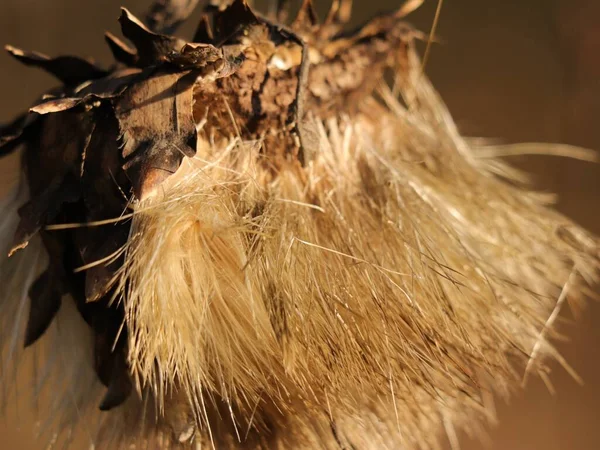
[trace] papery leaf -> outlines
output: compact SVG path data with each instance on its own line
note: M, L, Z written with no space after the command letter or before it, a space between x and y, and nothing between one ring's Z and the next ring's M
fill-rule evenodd
M72 56L60 56L53 58L38 52L27 52L12 46L7 45L5 48L9 53L13 57L26 65L38 67L53 75L66 85L74 85L85 81L104 77L109 73L88 60Z
M125 160L124 169L132 183L135 195L138 199L142 198L176 170L184 156L194 156L196 145L196 127L193 117L193 85L196 79L196 74L192 72L185 74L162 73L141 81L130 87L120 98L113 102L123 141L122 156Z

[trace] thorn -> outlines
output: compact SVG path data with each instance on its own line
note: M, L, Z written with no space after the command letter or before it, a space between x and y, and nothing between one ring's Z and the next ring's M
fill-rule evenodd
M212 44L214 39L214 34L210 22L208 14L203 14L201 18L193 38L193 43L203 43Z
M290 0L276 0L275 17L278 22L282 24L283 24L287 21L288 17L288 12L289 8Z
M296 29L309 28L314 26L318 24L318 17L312 0L303 0L302 4L298 13L292 24L292 28Z
M436 33L439 21L441 15L441 11L443 4L443 0L438 0L438 2L433 22L430 33L429 38L425 52L423 57L421 69L421 77L425 73L425 69L427 65L429 58L432 44L436 38Z
M420 7L424 2L424 0L406 0L398 10L394 13L394 17L401 18L405 17Z
M332 4L328 14L325 20L325 25L336 25L340 26L347 23L350 20L352 9L353 0L334 0Z

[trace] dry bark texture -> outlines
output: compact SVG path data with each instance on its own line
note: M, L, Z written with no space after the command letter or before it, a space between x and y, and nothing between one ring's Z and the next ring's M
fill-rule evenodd
M546 377L545 356L557 356L549 342L556 313L567 299L579 299L598 275L598 241L544 205L544 198L518 186L523 176L494 158L508 149L474 147L459 135L447 110L421 70L413 42L422 36L402 20L421 1L409 1L396 11L376 17L354 31L343 30L352 2L336 0L322 24L307 0L289 26L283 25L287 1L277 2L270 17L257 16L244 0L208 6L192 42L170 35L196 5L195 1L156 2L148 16L149 28L123 8L121 30L134 47L107 33L116 62L108 71L80 58L47 56L6 47L17 60L49 71L64 83L0 131L0 154L23 148L23 184L3 205L2 242L10 258L2 262L0 274L7 288L0 299L3 376L9 379L19 357L16 340L23 333L26 347L38 341L48 347L36 388L66 389L64 398L57 394L49 427L68 438L73 427L99 424L89 440L99 448L214 446L220 448L428 448L437 446L441 429L463 428L477 433L477 423L491 415L489 401L492 392L506 393L533 372ZM588 158L588 152L570 149L571 156ZM28 294L30 301L28 318L22 318ZM394 77L392 88L385 83L386 73ZM511 152L530 151L532 147L515 147ZM565 152L549 145L546 152Z

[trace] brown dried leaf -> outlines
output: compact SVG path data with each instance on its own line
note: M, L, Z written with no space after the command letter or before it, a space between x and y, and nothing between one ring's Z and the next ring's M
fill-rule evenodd
M163 73L138 82L132 86L120 97L113 102L123 141L122 156L125 160L124 168L133 186L134 193L138 199L145 197L160 183L177 170L183 157L194 155L196 146L196 127L193 117L193 92L192 88L197 76L194 72L182 73Z
M232 30L238 29L242 30L247 27L259 23L259 20L250 7L246 0L234 0L232 4L225 9L216 13L214 17L213 29L215 37L214 38L216 42L221 42L232 36Z
M169 36L155 33L148 29L142 22L129 12L126 8L122 8L122 13L119 19L123 35L133 43L137 50L138 58L138 65L142 66L155 65L163 62L168 55L181 49L186 42L174 36Z
M17 251L26 247L33 236L37 234L42 228L46 224L53 220L59 213L65 203L72 203L76 201L80 198L80 193L78 184L72 176L67 176L63 178L57 176L40 194L34 197L19 210L20 220L9 255L10 257Z
M203 14L197 28L193 38L193 42L200 43L214 43L214 35L208 14Z
M25 138L24 133L25 135L26 129L33 123L28 113L25 113L20 115L10 123L0 127L0 157L8 154L15 150L23 141Z
M81 160L81 175L82 189L88 221L95 221L118 217L122 214L131 191L129 181L122 169L122 159L120 154L119 141L120 130L111 105L106 104L95 110L95 123L86 148ZM107 227L100 227L95 230L105 230Z
M5 48L9 54L24 64L41 68L49 73L53 75L66 85L75 85L87 80L97 79L108 75L107 71L95 65L92 61L72 56L61 56L53 58L38 52L26 52L13 46L7 45Z
M39 125L29 140L24 156L25 165L31 200L23 206L19 212L21 219L15 236L10 254L27 245L29 241L42 227L55 219L63 209L64 205L78 201L81 197L80 172L82 154L87 145L93 127L92 114L73 110L43 116L38 121Z
M116 61L129 66L133 66L137 64L138 59L136 51L132 49L126 44L117 37L109 32L105 32L105 40L107 43L112 54Z
M146 19L150 29L158 33L172 34L190 15L194 11L200 0L156 0L152 5Z
M129 225L119 225L105 228L84 229L77 237L78 245L83 263L92 266L85 270L85 295L87 303L97 301L106 296L113 287L115 280L115 274L122 264L124 256L118 252L127 242L129 231Z
M128 85L136 79L140 73L139 69L128 69L121 71L115 72L109 76L93 81L89 81L80 85L73 91L68 93L69 96L59 96L47 95L43 97L41 102L30 108L30 112L36 113L42 115L70 110L78 106L83 105L89 109L100 106L102 101L116 97L126 90ZM77 97L72 95L77 93Z
M132 385L128 370L127 364L125 360L125 356L123 351L120 351L115 357L111 375L107 391L100 404L99 409L102 411L108 411L120 405L128 398L132 391Z
M42 115L59 112L66 111L75 107L85 102L86 100L85 98L73 97L63 97L61 98L54 98L46 100L39 104L32 107L29 111L35 113Z
M100 405L100 409L105 411L120 405L130 395L132 386L129 377L125 354L126 338L126 330L121 331L121 324L123 320L123 314L121 309L110 303L110 299L105 299L98 303L89 303L80 307L94 329L95 335L94 349L95 369L100 381L109 388Z
M62 293L58 285L57 277L48 269L34 282L29 291L30 302L31 301L25 336L25 348L36 342L44 333L60 308Z

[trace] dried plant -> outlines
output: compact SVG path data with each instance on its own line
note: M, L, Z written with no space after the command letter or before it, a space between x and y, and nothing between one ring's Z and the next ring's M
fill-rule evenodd
M424 36L402 20L422 1L409 1L396 11L373 18L354 31L343 30L352 9L350 0L334 0L325 21L319 23L310 0L304 1L296 18L286 27L287 1L277 1L268 17L256 14L244 0L208 4L192 42L170 35L197 5L197 0L156 2L148 17L149 28L123 8L119 23L132 48L110 33L105 36L117 62L108 71L76 57L50 57L6 47L17 60L52 72L64 84L43 96L30 110L0 130L2 155L23 147L23 183L2 205L1 236L8 258L1 262L0 331L3 388L17 375L21 335L37 354L33 396L49 388L51 407L42 416L55 441L83 434L95 448L412 448L436 448L444 429L453 440L456 428L478 433L481 423L492 418L491 395L508 393L530 374L547 375L546 356L561 359L550 344L558 311L566 301L580 299L599 276L598 240L544 205L544 198L522 187L523 175L498 160L502 154L534 151L590 158L589 151L539 144L504 148L474 145L459 134L448 111L422 71L414 42Z

